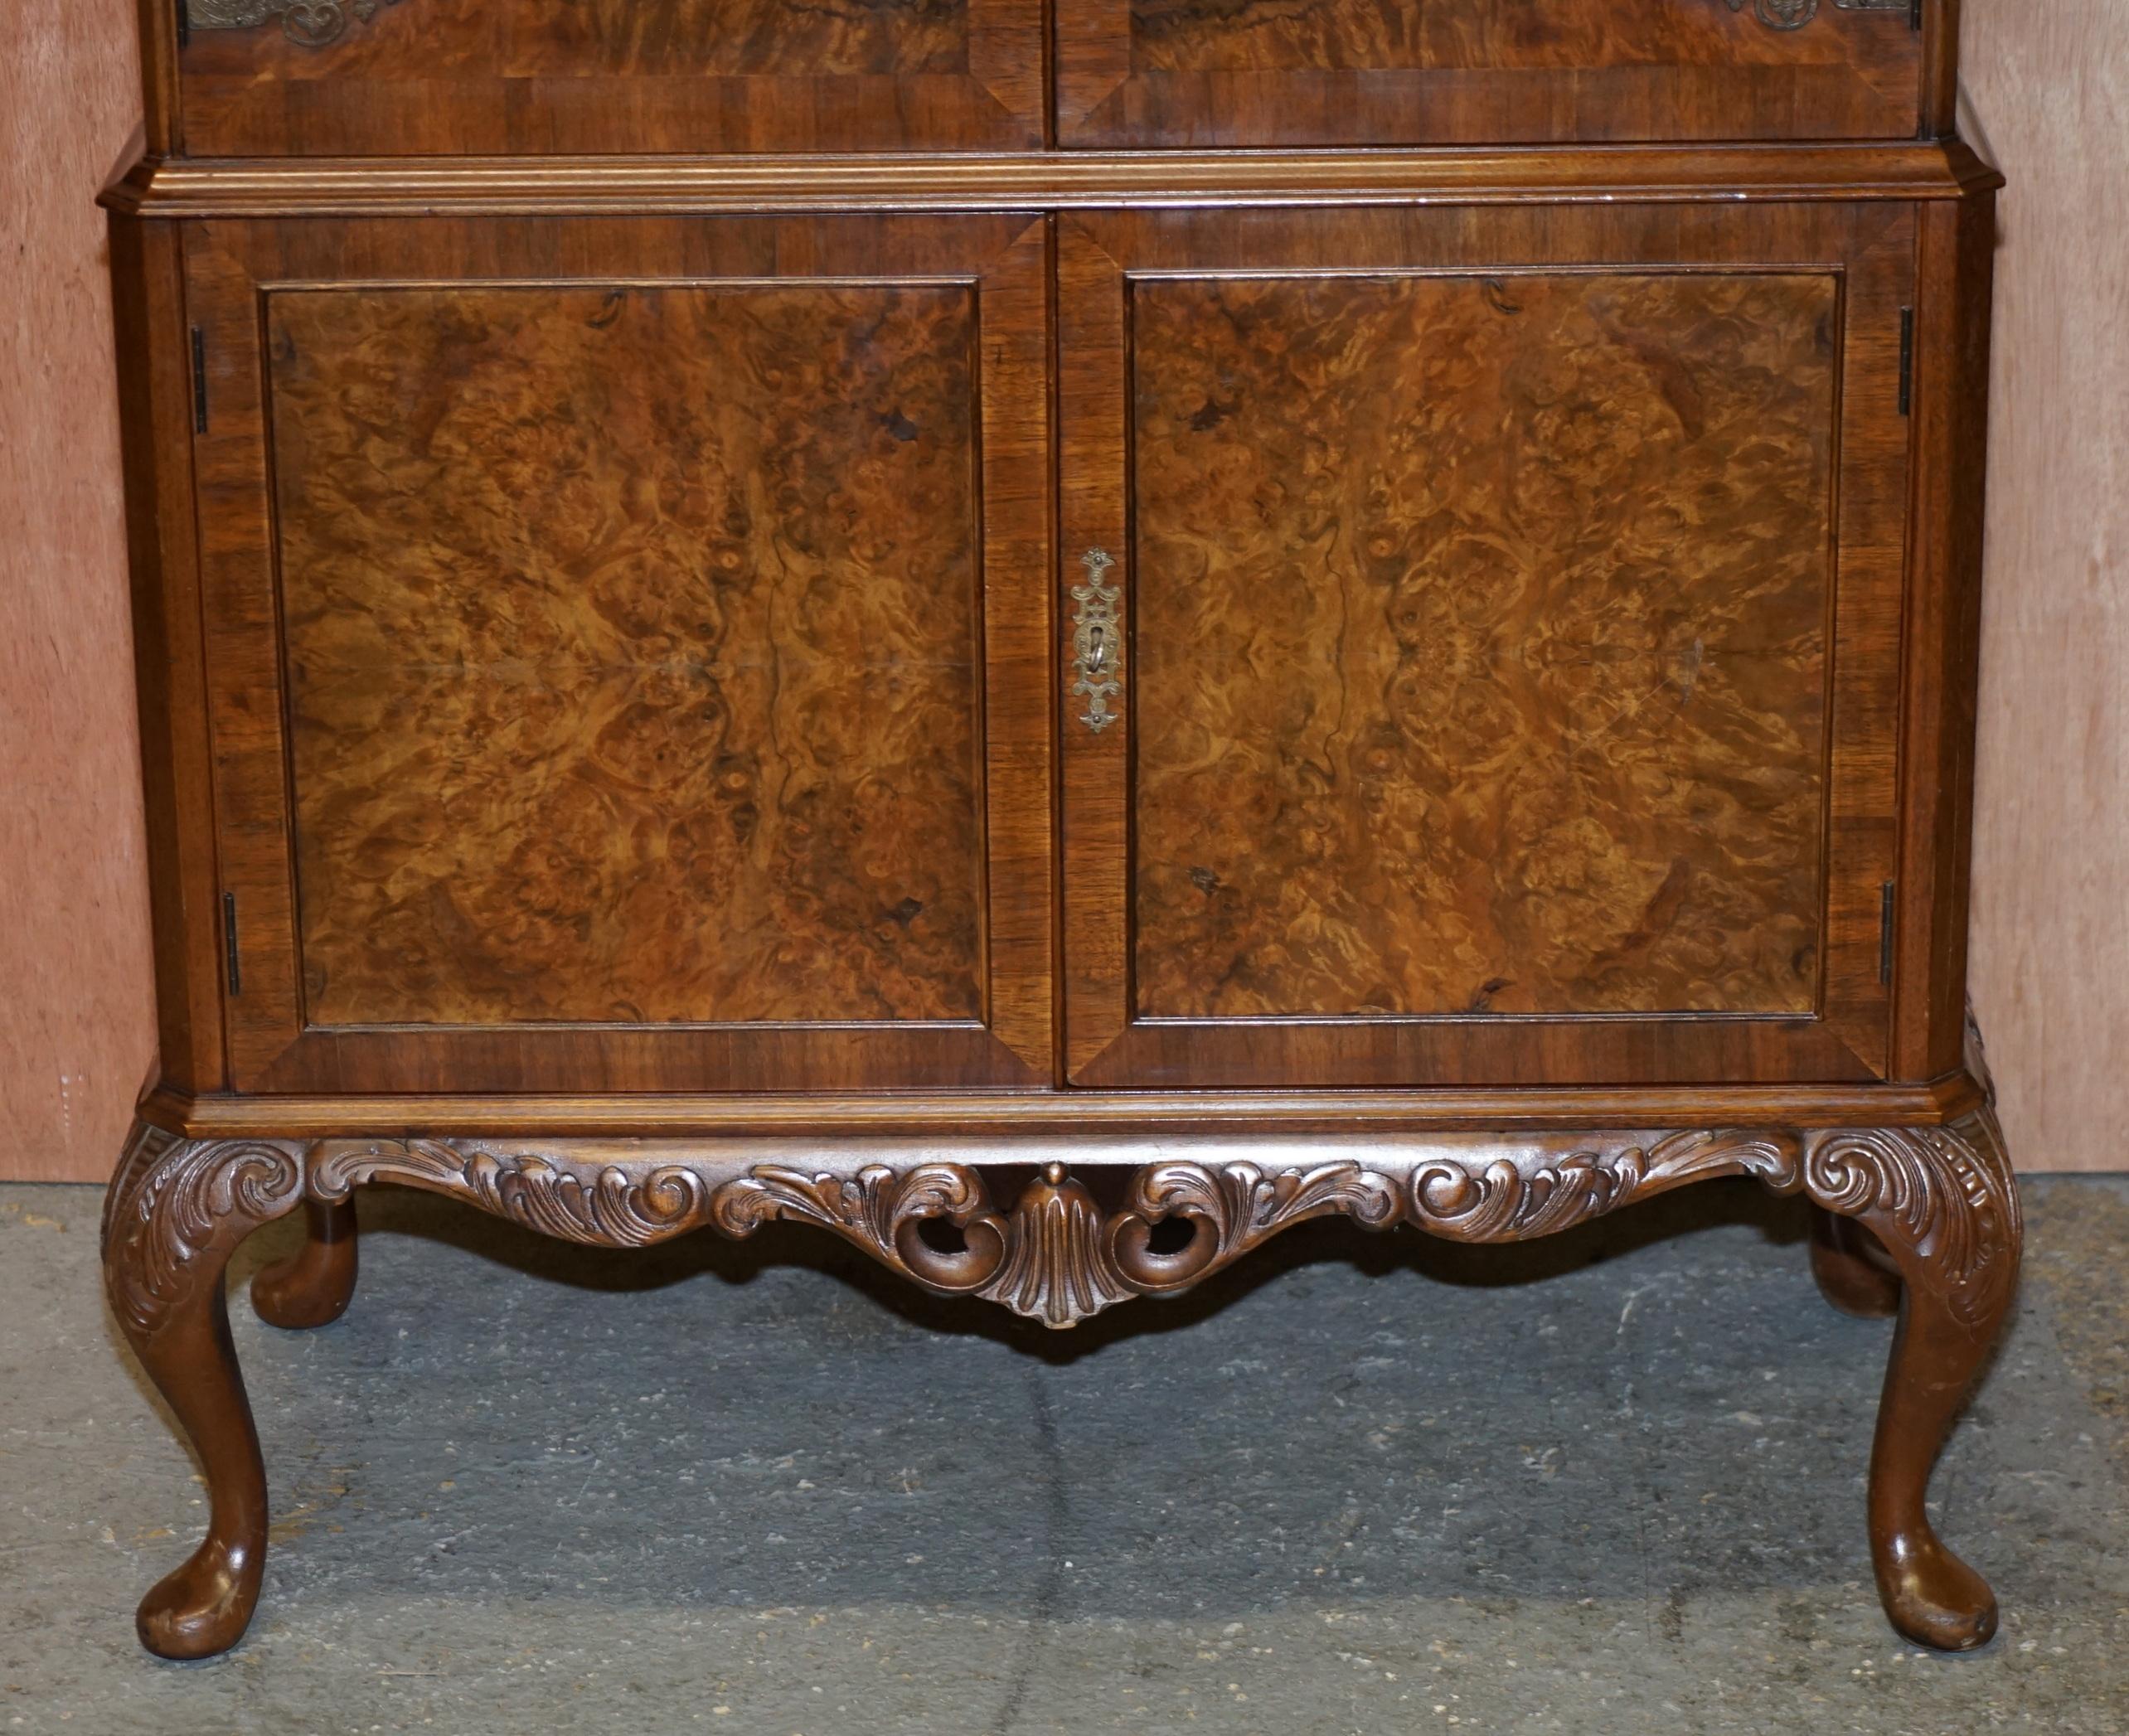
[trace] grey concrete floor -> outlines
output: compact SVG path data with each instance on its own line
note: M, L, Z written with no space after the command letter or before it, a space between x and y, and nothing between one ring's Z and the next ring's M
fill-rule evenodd
M780 1736L951 1733L1752 1732L2129 1733L2129 1180L2033 1181L2028 1276L2015 1330L1949 1449L1935 1486L1944 1531L1996 1584L2005 1628L1984 1652L1945 1658L1898 1642L1870 1589L1863 1477L1889 1327L1833 1314L1809 1284L1799 1209L1742 1183L1700 1186L1527 1249L1486 1250L1310 1225L1179 1302L1132 1304L1070 1336L910 1292L824 1239L781 1227L739 1246L703 1237L633 1256L571 1250L418 1195L366 1195L362 1285L346 1320L309 1335L264 1327L237 1294L232 1313L266 1447L275 1520L261 1612L235 1652L192 1666L148 1658L131 1632L137 1596L188 1549L204 1515L197 1477L105 1317L95 1263L100 1189L0 1187L0 1728L36 1733L716 1732ZM293 1241L293 1221L263 1233L239 1256L236 1284Z

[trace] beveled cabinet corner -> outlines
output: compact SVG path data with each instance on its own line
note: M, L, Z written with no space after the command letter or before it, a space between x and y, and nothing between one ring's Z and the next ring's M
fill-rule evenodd
M1547 1234L1700 1178L1746 1175L1811 1205L1813 1271L1837 1306L1899 1317L1870 1473L1869 1542L1889 1618L1924 1644L1984 1643L1996 1604L1926 1511L1931 1465L2015 1290L2019 1201L1965 1007L1964 944L1994 172L1951 133L1954 8L1813 0L1564 0L1540 27L1516 0L1336 0L1310 9L989 0L860 9L682 0L653 31L631 5L193 2L145 13L146 157L109 188L162 1058L111 1189L103 1247L114 1316L206 1467L207 1537L140 1607L145 1645L196 1657L235 1643L259 1598L268 1518L260 1446L227 1336L222 1270L250 1229L300 1213L303 1251L254 1281L260 1314L292 1329L337 1319L356 1288L359 1187L412 1185L569 1240L618 1247L806 1222L923 1286L1057 1328L1189 1286L1311 1218L1492 1244Z

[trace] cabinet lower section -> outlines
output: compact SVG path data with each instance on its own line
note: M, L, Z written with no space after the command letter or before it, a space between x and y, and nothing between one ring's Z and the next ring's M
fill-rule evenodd
M1472 1244L1529 1240L1699 1179L1748 1175L1815 1208L1814 1268L1830 1300L1853 1312L1899 1314L1870 1479L1870 1535L1879 1588L1892 1622L1912 1640L1956 1649L1983 1644L1996 1628L1996 1601L1984 1581L1938 1541L1925 1510L1929 1472L1966 1389L1996 1340L2015 1287L2021 1236L2018 1196L1990 1100L1950 1122L1908 1126L1656 1127L1607 1132L1021 1135L995 1138L814 1137L186 1137L143 1121L124 1153L107 1205L103 1249L111 1303L126 1336L201 1453L212 1499L208 1535L192 1559L148 1593L138 1616L143 1642L164 1656L204 1656L235 1643L258 1601L268 1525L263 1461L227 1327L222 1273L233 1250L257 1226L303 1209L310 1235L300 1255L259 1275L254 1302L277 1326L323 1325L348 1305L356 1275L354 1190L380 1181L440 1193L563 1240L639 1247L706 1228L744 1238L777 1218L817 1225L932 1292L983 1298L1053 1327L1069 1327L1128 1299L1176 1294L1299 1222L1340 1215L1374 1232L1404 1225Z
M1746 1175L1812 1206L1819 1281L1840 1307L1899 1316L1870 1474L1870 1539L1885 1607L1903 1634L1954 1649L1988 1639L1995 1600L1930 1527L1929 1470L2014 1293L2019 1205L1976 1055L1960 1053L1992 174L1952 142L1879 148L1406 155L856 161L152 164L113 197L163 1069L111 1191L104 1255L119 1323L204 1462L212 1509L205 1542L141 1607L151 1650L200 1657L235 1643L259 1598L268 1520L260 1448L228 1333L222 1273L252 1229L300 1210L308 1239L253 1289L270 1323L323 1325L352 1297L361 1184L415 1186L572 1241L623 1247L792 1220L832 1233L917 1283L1064 1328L1125 1301L1176 1293L1311 1218L1493 1243L1541 1236L1694 1180ZM1815 32L1694 0L1751 62L1843 41L1913 53L1904 19L1834 6ZM1060 61L1085 144L1128 131L1152 75ZM361 43L447 22L429 4L385 8ZM243 71L235 27L191 51Z

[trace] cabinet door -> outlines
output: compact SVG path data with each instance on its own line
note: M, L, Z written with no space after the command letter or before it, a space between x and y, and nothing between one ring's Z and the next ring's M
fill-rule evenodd
M1870 1079L1885 1068L1888 1003L1879 934L1895 856L1895 755L1907 441L1899 373L1914 225L1907 206L1785 206L1091 215L1065 221L1060 238L1064 560L1082 634L1060 654L1098 657L1064 721L1067 1050L1072 1077L1086 1084L1322 1085Z
M185 148L193 155L679 153L1028 148L1043 143L1043 47L1040 0L177 0L187 22L177 60Z
M1905 0L1089 0L1056 9L1058 138L1067 146L1132 148L1808 138L1912 138L1918 128L1923 36Z
M230 1074L244 1089L827 1089L1047 1080L1051 1062L1046 230L1037 218L966 220L440 221L203 225L187 237L187 274L204 388L197 450L221 876L228 894Z

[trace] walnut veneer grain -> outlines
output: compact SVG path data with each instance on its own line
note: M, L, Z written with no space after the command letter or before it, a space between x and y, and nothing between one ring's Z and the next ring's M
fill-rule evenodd
M1530 274L1152 280L1132 292L1137 701L1134 972L1142 1013L1173 1016L1503 1012L1809 1012L1819 990L1837 289L1830 275Z
M1916 292L1912 214L1805 206L1074 214L1060 224L1061 471L1068 551L1094 546L1129 553L1117 571L1135 625L1125 722L1064 735L1067 1045L1072 1078L1083 1086L1680 1082L1886 1076L1889 988L1884 963L1884 886L1898 877L1894 807L1906 538L1907 419L1899 412L1901 308ZM1623 745L1685 786L1727 764L1728 844L1691 804L1714 789L1606 797L1627 830L1659 825L1698 851L1736 847L1751 866L1758 929L1790 924L1791 945L1757 955L1758 986L1717 985L1761 937L1735 933L1727 914L1690 914L1707 997L1675 1011L1564 987L1550 1006L1496 1003L1518 970L1489 967L1433 988L1432 1001L1399 1002L1397 972L1453 971L1474 912L1528 951L1549 900L1570 973L1573 947L1634 945L1652 906L1661 922L1690 908L1653 831L1620 850L1653 870L1603 918L1603 880L1565 872L1496 900L1519 829L1538 838L1559 822L1529 802L1514 816L1472 801L1462 836L1438 778L1439 810L1420 807L1428 741L1460 716L1445 696L1499 706L1525 690L1542 717L1580 680L1598 686L1595 662L1560 656L1579 639L1632 684L1632 658L1698 613L1744 604L1743 638L1700 634L1750 653L1718 678L1700 708L1668 713L1675 726L1656 746L1658 710L1627 717ZM1603 476L1609 428L1564 395L1514 449L1512 490L1478 466L1430 463L1430 439L1461 452L1471 438L1428 396L1431 336L1366 366L1370 342L1318 344L1317 313L1362 306L1377 282L1467 285L1467 302L1496 334L1523 318L1486 302L1487 283L1507 304L1525 281L1558 284L1642 276L1679 297L1681 322L1630 347L1582 333L1574 364L1636 381L1650 429L1669 428L1661 454L1613 516L1535 480ZM1159 977L1161 913L1205 913L1210 900L1191 867L1223 885L1249 881L1208 978L1269 936L1273 969L1351 971L1341 987L1357 1005L1249 997L1198 982L1195 1000L1148 1001L1134 973ZM1380 565L1415 575L1413 539L1444 500L1473 506L1495 492L1400 649L1385 596L1351 608L1344 645L1307 599L1366 594L1371 534L1393 526ZM1697 340L1685 335L1695 298L1805 298L1775 329L1788 332L1693 413L1773 415L1773 431L1739 425L1696 453L1671 401L1743 334L1714 317ZM1336 692L1341 659L1371 646L1375 713L1317 727L1345 760L1325 762L1313 830L1278 818L1276 803L1313 773L1278 764L1267 731L1292 730L1316 695ZM1246 830L1281 874L1252 877L1240 859L1176 866L1157 810L1148 827L1148 778L1156 785L1205 746L1190 728L1254 743L1265 773L1185 778L1162 800L1189 842ZM1137 328L1162 298L1261 296L1277 314L1252 328L1268 372L1247 379L1217 319L1181 342L1155 317L1155 336ZM1467 632L1457 608L1520 546L1534 564L1527 626ZM1341 879L1396 879L1408 849L1420 863L1463 861L1473 879L1360 916ZM1457 746L1454 775L1475 793L1513 793L1538 766L1476 760ZM1608 856L1602 829L1574 829L1573 803L1587 798L1596 763L1577 764L1554 794L1584 861ZM1765 363L1802 362L1802 397L1747 409ZM1181 382L1148 447L1136 371ZM1478 381L1473 426L1484 426L1489 394L1540 376L1505 349L1488 359L1505 386ZM1210 551L1247 552L1203 586L1171 597L1140 595L1148 578L1193 585ZM1552 500L1562 536L1540 550L1523 507ZM1796 633L1823 634L1816 657L1773 680ZM1703 467L1724 440L1736 445L1744 471L1728 482ZM1147 491L1147 467L1168 454L1178 506ZM1401 718L1422 725L1409 750L1369 735ZM1362 844L1385 813L1399 846L1367 861ZM1674 458L1697 487L1666 507L1660 495ZM1732 492L1758 464L1787 480L1757 493ZM1549 592L1554 569L1588 554L1582 583ZM1193 516L1171 548L1147 537L1179 511ZM1776 533L1757 557L1718 528ZM1619 590L1611 610L1573 623L1599 591ZM1188 945L1222 944L1217 911ZM1458 647L1469 639L1488 648L1489 673ZM1397 910L1413 913L1425 944L1398 929Z
M266 316L305 1002L313 1025L977 1018L982 1008L973 298L964 286L639 286L275 291Z

